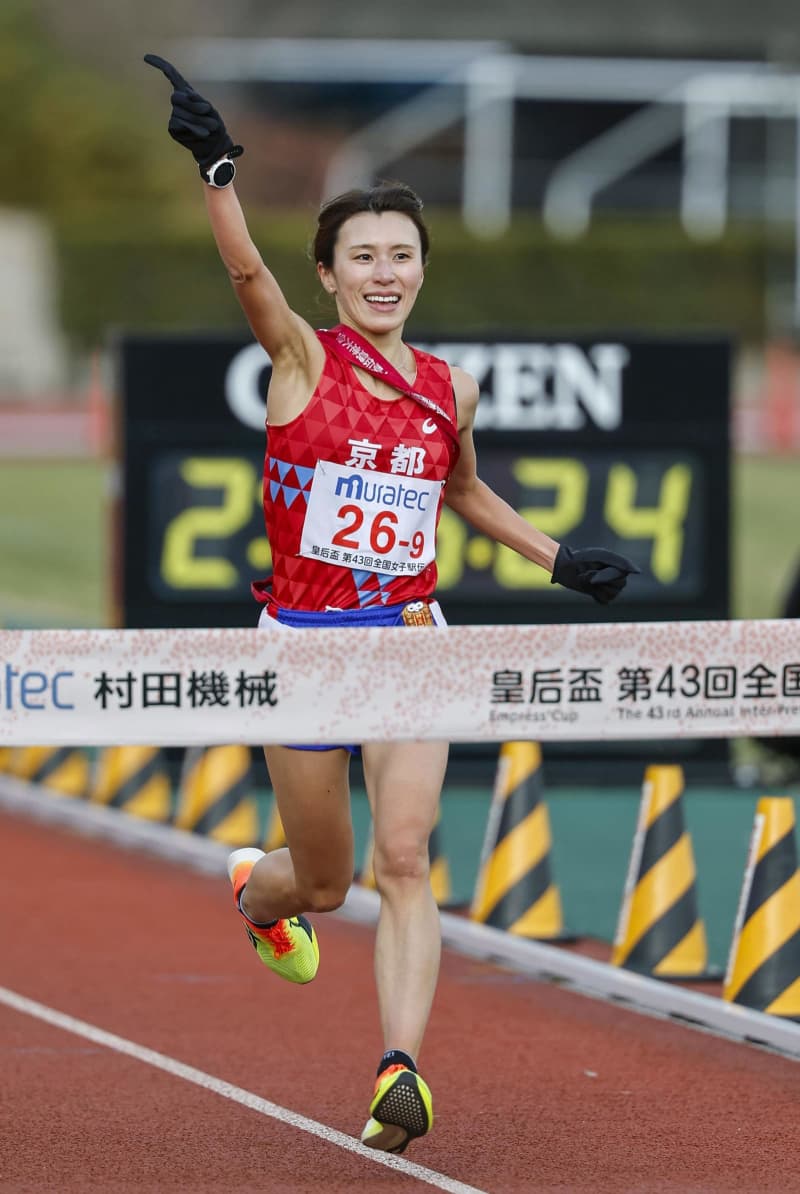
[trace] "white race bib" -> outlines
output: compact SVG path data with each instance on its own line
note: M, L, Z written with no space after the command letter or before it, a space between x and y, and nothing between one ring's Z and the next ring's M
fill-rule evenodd
M300 555L347 567L401 575L418 574L434 560L436 517L443 481L427 481L412 477L338 465L327 461L317 461L301 535Z

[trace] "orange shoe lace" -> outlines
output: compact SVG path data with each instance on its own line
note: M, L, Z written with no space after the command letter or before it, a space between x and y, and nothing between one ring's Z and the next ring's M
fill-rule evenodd
M294 949L294 944L287 929L288 920L282 919L269 929L258 931L258 935L271 943L276 960Z

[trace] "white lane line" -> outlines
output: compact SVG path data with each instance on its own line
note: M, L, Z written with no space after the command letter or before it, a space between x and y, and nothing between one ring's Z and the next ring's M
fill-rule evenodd
M398 1171L450 1194L486 1194L486 1192L399 1157L366 1148L356 1139L167 1056L37 1002L4 987L0 987L0 1002L11 1008L163 1071L173 1076L203 1088L268 1117L310 1134L373 1162Z

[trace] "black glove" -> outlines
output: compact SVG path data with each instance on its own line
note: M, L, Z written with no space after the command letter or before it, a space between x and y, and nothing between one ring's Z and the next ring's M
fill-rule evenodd
M551 582L590 596L599 603L607 604L615 598L625 586L628 574L638 574L641 570L624 556L602 548L588 548L572 550L562 543L557 552Z
M206 170L223 157L235 158L243 153L243 148L233 143L219 114L207 100L200 96L173 65L157 55L145 54L144 61L162 71L173 87L171 99L172 111L167 130L171 137L191 152L198 164L202 176L206 178Z

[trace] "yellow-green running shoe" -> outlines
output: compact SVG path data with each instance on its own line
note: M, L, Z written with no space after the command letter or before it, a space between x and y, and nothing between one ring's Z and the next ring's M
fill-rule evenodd
M261 961L274 972L288 981L300 984L310 982L316 975L319 962L319 949L316 935L310 922L303 916L278 920L275 924L267 928L250 921L241 910L239 902L241 893L256 862L264 856L264 852L256 848L241 848L231 853L228 860L228 872L232 885L235 906L244 919L246 932Z
M361 1134L361 1142L369 1147L398 1154L403 1152L411 1139L425 1135L433 1126L433 1112L431 1091L420 1075L402 1065L389 1066L378 1076L372 1101L370 1105L370 1117Z

